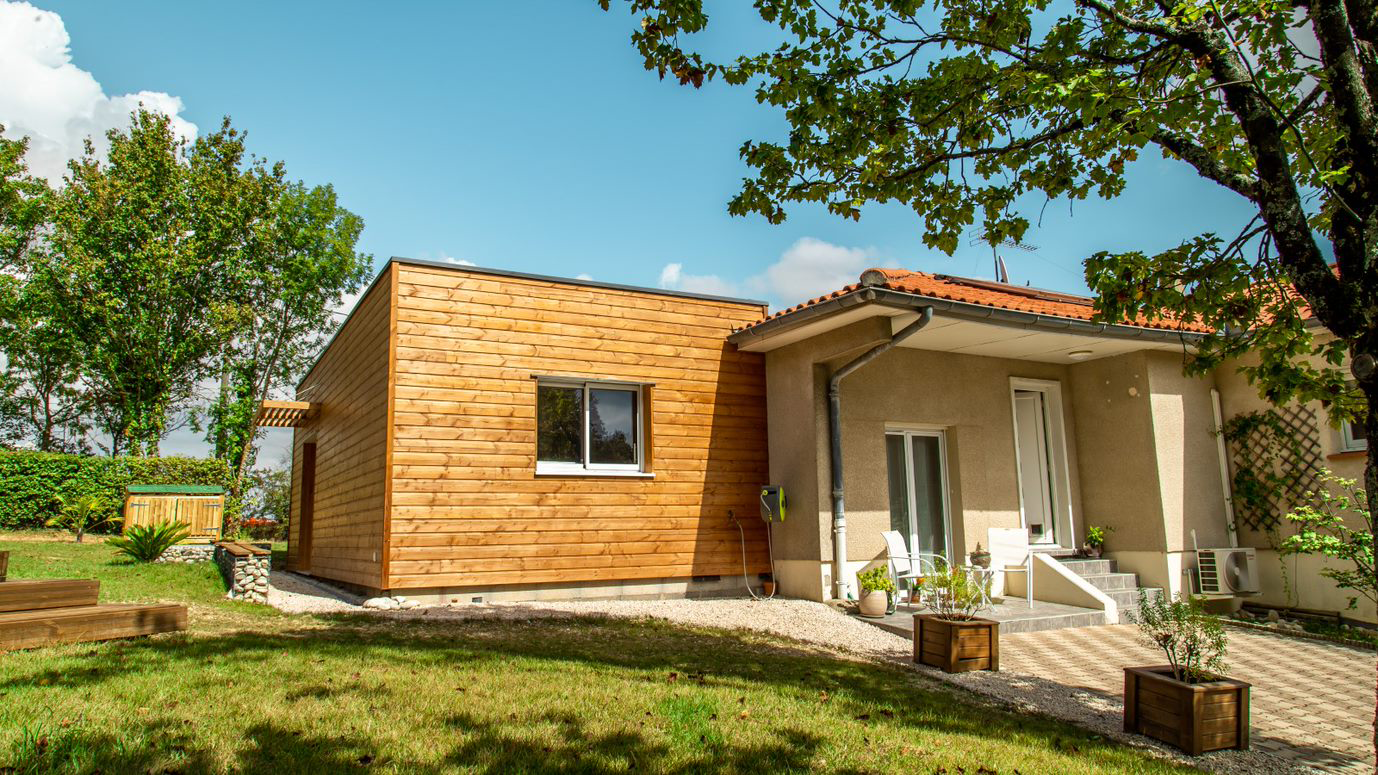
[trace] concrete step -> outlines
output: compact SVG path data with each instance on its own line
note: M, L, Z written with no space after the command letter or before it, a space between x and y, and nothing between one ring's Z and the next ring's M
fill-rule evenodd
M1060 559L1060 562L1073 572L1083 576L1108 574L1117 572L1115 561L1108 559Z
M1130 589L1108 590L1104 593L1117 603L1121 611L1137 609L1140 589L1136 587ZM1141 588L1151 599L1162 595L1161 588Z
M1042 549L1036 545L1029 547L1035 552L1060 559L1067 558L1072 558L1079 554L1077 550L1069 548L1046 549Z
M1098 589L1105 591L1112 591L1137 589L1138 585L1137 575L1132 573L1105 573L1101 574L1079 574L1085 580Z
M1026 616L1013 616L1009 613L999 616L1001 634L1012 634L1101 625L1106 623L1105 612L1088 609L1078 609L1039 614L1037 607ZM1002 599L1001 608L1009 612L1014 612L1027 605L1024 599L1007 596ZM1053 604L1039 603L1038 608L1051 608ZM1074 609L1070 606L1057 606L1064 609Z

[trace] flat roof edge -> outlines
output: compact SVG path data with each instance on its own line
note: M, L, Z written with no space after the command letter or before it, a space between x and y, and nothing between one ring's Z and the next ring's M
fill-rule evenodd
M668 289L632 285L532 273L473 265L397 256L389 258L389 263L408 264L481 274L549 282L561 284L661 295L698 300L766 307L770 303L761 300L697 293Z

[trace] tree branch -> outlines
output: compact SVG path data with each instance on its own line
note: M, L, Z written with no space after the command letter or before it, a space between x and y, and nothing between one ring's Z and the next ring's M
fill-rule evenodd
M1252 177L1233 171L1226 166L1213 154L1183 135L1168 129L1158 129L1150 134L1151 141L1169 151L1193 167L1201 176L1217 183L1257 203L1259 196L1258 182Z

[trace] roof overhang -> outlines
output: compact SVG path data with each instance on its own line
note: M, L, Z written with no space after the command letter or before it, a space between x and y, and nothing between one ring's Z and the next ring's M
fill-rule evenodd
M934 309L934 321L929 327L901 345L914 348L1054 362L1071 362L1110 356L1143 349L1179 350L1192 347L1204 337L1197 333L1093 322L997 308L875 287L864 287L731 334L727 339L743 351L766 352L875 316L893 317L892 326L903 326L905 317L928 305ZM1074 358L1069 353L1088 350Z
M314 418L319 413L319 404L310 402L266 400L261 402L255 423L260 427L298 427L305 424Z

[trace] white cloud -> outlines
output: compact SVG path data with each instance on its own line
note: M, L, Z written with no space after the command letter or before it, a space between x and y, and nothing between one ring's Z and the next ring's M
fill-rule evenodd
M584 281L592 281L594 278L587 273L578 273L573 279Z
M841 246L811 237L804 237L783 252L778 260L763 271L738 283L713 275L685 274L682 263L671 263L664 266L660 276L660 287L670 289L729 296L754 295L773 302L775 306L788 306L820 296L856 282L866 268L897 266L894 261L880 259L874 249Z
M27 136L31 142L26 160L31 172L59 183L69 160L81 156L84 139L91 138L99 155L109 147L104 135L108 129L127 127L130 113L142 107L171 116L175 133L194 139L198 127L180 116L184 106L179 98L162 92L142 91L130 94L108 96L92 74L75 66L71 60L70 39L60 15L25 3L0 0L0 121L9 137Z
M826 294L858 281L860 274L866 269L879 266L887 267L896 265L893 261L883 261L878 258L874 249L841 246L811 237L804 237L797 241L782 254L780 259L760 274L749 279L746 286L753 292L782 302L787 306Z
M447 263L462 266L477 266L474 262L464 259L460 259L447 255L442 255L441 260Z
M733 296L740 294L735 284L716 275L697 275L684 273L682 263L669 263L662 270L659 283L661 288L695 293L724 296Z

